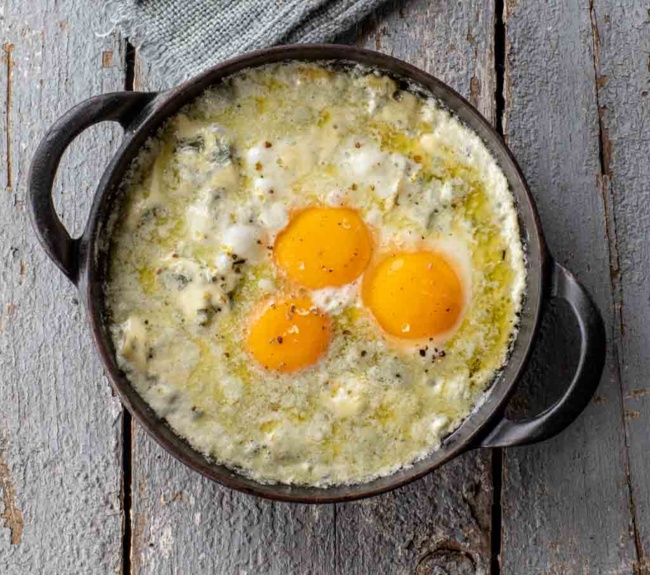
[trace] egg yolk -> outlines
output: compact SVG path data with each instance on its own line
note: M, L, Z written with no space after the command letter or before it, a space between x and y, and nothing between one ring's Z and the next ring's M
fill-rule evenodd
M439 253L427 251L408 253L395 253L383 259L365 274L362 289L362 296L364 303L370 310L381 327L389 334L403 339L417 339L435 336L449 331L458 321L462 309L463 297L461 283L454 269Z
M254 319L250 326L246 343L249 352L264 368L283 372L292 372L314 364L328 348L330 337L330 323L328 317L315 307L310 300L303 298L289 298L271 303Z
M312 289L344 285L353 281L363 273L370 259L372 244L370 234L364 222L355 210L349 208L313 207L298 212L291 220L285 229L277 236L274 247L275 261L290 279L303 286Z

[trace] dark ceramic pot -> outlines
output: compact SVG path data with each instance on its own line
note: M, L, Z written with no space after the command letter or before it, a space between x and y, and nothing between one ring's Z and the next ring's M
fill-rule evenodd
M218 65L177 87L162 93L121 92L97 96L79 104L59 120L46 135L37 150L29 176L29 197L32 222L43 248L61 270L77 287L86 307L96 347L115 390L126 407L155 440L182 462L213 480L241 491L273 499L317 503L347 501L381 493L413 481L467 450L482 447L504 447L536 442L553 436L569 425L587 405L599 382L605 356L605 333L600 315L586 291L567 270L551 258L545 245L540 224L528 186L514 158L496 131L464 98L439 80L408 64L388 56L354 47L331 45L294 45L253 52ZM227 76L246 68L287 60L352 62L371 66L399 80L407 80L434 96L480 136L506 175L516 203L522 239L527 253L527 286L519 333L506 366L493 384L484 403L467 418L461 426L443 441L441 448L409 468L365 484L320 488L258 483L223 466L207 460L160 419L136 392L116 363L115 352L108 329L104 289L111 227L122 201L120 186L125 173L147 139L184 105ZM537 417L524 421L512 421L504 415L507 403L522 376L529 355L534 344L543 306L550 298L561 298L568 303L578 323L581 337L577 370L561 398ZM101 121L117 121L124 129L124 140L99 182L86 228L81 237L72 239L57 216L52 199L53 183L61 157L69 144L85 129Z

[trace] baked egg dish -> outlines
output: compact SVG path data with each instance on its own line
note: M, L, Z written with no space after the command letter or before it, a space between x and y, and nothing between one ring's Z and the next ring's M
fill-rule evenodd
M514 201L503 173L479 137L435 100L416 88L365 67L293 62L268 65L231 75L173 116L143 148L123 184L124 201L113 230L106 293L110 328L118 364L139 394L172 429L207 457L257 481L322 486L367 482L408 466L432 453L481 402L505 363L516 334L527 274Z

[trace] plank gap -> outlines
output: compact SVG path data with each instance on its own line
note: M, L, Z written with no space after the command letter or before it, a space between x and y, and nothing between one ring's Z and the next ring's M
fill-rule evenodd
M123 486L123 513L122 562L122 575L131 575L132 569L131 561L132 539L131 511L132 507L132 484L133 480L132 467L132 417L129 411L123 407L122 452ZM125 78L124 87L125 91L133 91L135 74L135 48L126 38L125 43Z
M125 62L125 91L134 91L135 74L136 64L136 49L134 45L130 43L129 39L126 39Z
M6 153L6 190L11 191L13 187L12 158L12 126L11 122L12 118L13 90L12 82L13 80L13 55L14 45L6 41L2 47L4 54L4 58L6 66L6 82L5 107Z
M131 539L132 535L131 520L132 498L132 417L126 408L123 408L122 431L122 468L123 476L122 495L123 523L122 548L122 571L123 575L131 575Z
M495 126L498 133L503 137L504 131L505 98L504 93L505 80L506 50L505 46L506 32L504 18L504 0L495 0L494 8L495 12L494 21L494 65L496 81L495 92ZM492 452L491 464L492 468L493 495L490 538L491 552L490 571L491 575L501 575L502 527L502 494L503 472L503 453L501 448L495 448Z
M491 552L490 575L501 575L502 513L501 501L502 497L503 469L503 453L501 448L494 448L492 452L492 457L491 462L492 468L493 498L491 518L491 530L490 534L491 540Z
M505 47L506 29L504 19L504 0L495 0L494 46L494 61L496 80L495 94L496 114L496 129L501 136L504 136L504 123L505 97L504 93L505 75L505 67L506 51Z
M615 213L612 180L611 163L612 146L606 121L607 106L602 104L600 97L600 91L607 81L607 77L600 74L600 34L593 0L589 0L589 11L592 36L592 54L593 58L595 99L598 112L598 135L600 172L599 176L605 221L605 231L609 253L610 281L614 323L613 330L616 334L613 338L612 355L616 382L620 389L620 410L624 436L624 445L623 458L625 470L625 477L636 558L635 574L640 573L646 563L646 556L641 539L637 516L637 511L630 472L630 433L625 415L625 394L619 348L624 336L622 283L621 278Z

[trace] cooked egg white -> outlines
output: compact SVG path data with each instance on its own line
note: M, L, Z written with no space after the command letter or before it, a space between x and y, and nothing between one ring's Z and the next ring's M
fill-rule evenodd
M400 89L392 79L366 69L333 70L326 65L293 63L272 65L236 74L182 110L148 144L126 179L124 209L113 234L110 275L106 289L118 362L138 392L171 427L202 453L257 480L322 486L363 482L392 473L431 453L471 412L507 358L525 287L525 262L513 200L503 174L481 140L436 102Z

